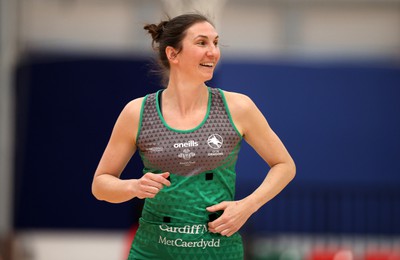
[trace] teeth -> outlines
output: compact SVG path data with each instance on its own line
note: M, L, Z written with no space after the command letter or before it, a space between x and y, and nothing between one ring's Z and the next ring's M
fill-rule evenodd
M201 63L200 65L209 67L213 67L214 65L214 63Z

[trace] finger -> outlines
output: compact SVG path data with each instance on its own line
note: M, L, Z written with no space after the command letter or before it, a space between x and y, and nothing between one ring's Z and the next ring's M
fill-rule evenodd
M221 225L224 225L223 219L221 219L222 215L213 221L208 223L208 227L212 229L215 229L218 233L218 227L219 229Z
M214 233L219 233L214 229L209 229L209 232Z
M227 203L226 202L222 202L220 203L206 208L206 210L210 212L214 212L226 209L227 205Z
M156 178L152 180L151 181L149 184L150 185L158 188L161 189L165 186L170 186L171 184L168 180L162 177L158 178Z
M160 183L154 180L150 179L143 178L141 182L141 186L142 186L144 190L146 190L150 187L153 187L159 189L159 190L163 188L163 185Z
M141 199L148 198L154 198L156 194L145 191L144 191L137 197Z
M229 227L231 228L226 227L222 230L220 231L222 232L219 232L221 235L226 236L228 237L233 235L236 231L234 227Z
M225 229L227 229L226 224L222 222L224 221L222 221L219 217L218 219L212 222L209 222L208 226L210 227L208 228L212 230L216 232L213 233L219 233Z
M229 231L225 236L229 237L233 235L235 232Z
M235 234L237 231L238 233L238 229L234 229L236 230L231 230L229 234L226 236L231 236Z
M156 187L160 189L164 187L162 186L165 185L169 186L170 184L170 182L164 177L161 174L147 173L142 177L143 183L145 185L147 185ZM166 176L169 176L169 172L168 175Z
M170 173L169 172L165 172L160 175L160 176L164 177L161 180L161 182L163 185L170 186L171 184L170 180L168 178L170 177Z
M172 185L171 184L169 180L167 179L170 175L169 172L164 172L166 173L159 174L155 174L149 175L149 176L151 180L161 184L161 189L163 185L168 186Z
M224 230L219 233L223 236L227 236L225 235L229 234L229 230L227 229Z
M157 181L154 181L154 180L148 185L156 188L159 190L160 190L164 187L163 184Z
M169 172L165 172L161 174L160 175L167 179L170 175L170 173Z
M153 198L157 195L155 193L145 192L145 196L144 194L145 198Z
M160 190L160 188L152 186L148 186L145 188L145 192L147 192L147 193L156 195Z
M217 228L208 228L209 231L213 233L220 233Z

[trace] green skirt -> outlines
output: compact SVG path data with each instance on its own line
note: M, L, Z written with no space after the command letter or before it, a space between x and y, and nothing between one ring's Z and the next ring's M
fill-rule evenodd
M139 222L139 227L136 233L129 255L128 260L147 259L153 260L157 259L164 260L196 259L209 260L213 259L220 260L224 259L237 260L243 260L243 245L241 236L237 233L229 237L222 236L219 234L215 234L208 231L207 223L193 224L159 223L154 223L146 221L141 218Z

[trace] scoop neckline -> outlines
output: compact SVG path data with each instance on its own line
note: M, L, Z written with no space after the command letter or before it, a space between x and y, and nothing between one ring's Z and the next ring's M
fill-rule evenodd
M207 87L208 91L208 99L207 110L205 115L203 119L200 123L200 124L193 128L189 129L180 129L174 128L168 125L163 116L160 107L159 100L159 96L162 93L163 89L158 90L156 94L156 106L158 115L162 122L165 127L170 130L175 132L182 133L188 133L193 132L197 130L202 127L208 118L209 116L211 106L211 102L212 98L211 92L209 87Z

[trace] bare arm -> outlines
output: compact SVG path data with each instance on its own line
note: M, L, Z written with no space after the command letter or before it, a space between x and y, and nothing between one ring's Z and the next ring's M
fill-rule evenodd
M135 179L121 180L120 175L135 152L136 150L136 137L138 130L141 106L143 98L132 100L128 105L126 105L116 122L109 141L101 159L95 172L92 185L92 193L97 199L115 203L125 202L135 197L141 198L154 197L164 185L170 185L169 181L165 178L169 177L169 173L158 174L146 173L141 179Z
M229 202L223 202L207 209L210 211L224 210L224 214L220 218L209 224L210 231L229 236L235 232L246 222L248 218L262 206L274 197L294 178L296 170L294 162L283 144L279 138L270 127L266 119L250 98L241 94L225 92L226 99L230 109L233 121L238 129L242 134L247 143L258 153L271 168L261 185L251 194L245 198L239 201Z
M250 195L245 199L247 203L254 205L254 211L258 210L263 205L274 197L294 178L296 170L294 162L284 145L279 138L271 128L263 115L253 102L247 96L242 96L243 107L244 105L243 111L249 111L246 113L235 113L236 119L246 141L264 160L270 166L270 170L261 185Z

